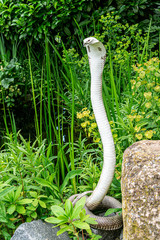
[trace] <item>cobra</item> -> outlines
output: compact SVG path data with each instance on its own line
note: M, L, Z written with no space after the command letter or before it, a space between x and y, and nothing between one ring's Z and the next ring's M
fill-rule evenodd
M83 196L86 195L86 203L85 205L86 213L95 218L98 224L92 227L102 229L108 230L119 229L122 225L122 215L117 215L110 217L100 217L95 215L90 211L98 208L121 208L121 203L117 200L113 198L106 195L111 184L113 179L116 161L115 148L111 130L110 127L103 102L102 93L102 76L105 62L106 58L106 51L104 45L100 41L93 37L85 38L82 44L86 47L89 61L91 77L91 98L92 106L97 124L100 133L101 139L103 146L103 167L99 181L94 191L85 192L81 194L77 194L70 197L70 200L74 203ZM90 192L91 194L89 197L87 196Z

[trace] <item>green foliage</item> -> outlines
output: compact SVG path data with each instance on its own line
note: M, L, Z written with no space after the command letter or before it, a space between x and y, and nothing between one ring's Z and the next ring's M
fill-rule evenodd
M151 58L150 60L141 64L134 65L133 68L136 74L131 80L131 87L132 91L131 92L132 96L130 99L131 109L128 108L129 103L127 100L125 105L123 103L122 108L123 114L125 115L123 119L124 124L120 122L120 124L126 131L130 144L137 140L147 139L158 140L160 136L160 120L159 116L160 98L160 88L159 79L160 75L159 62L159 58ZM126 95L127 98L127 92Z
M83 239L85 239L84 236L84 230L89 234L90 238L86 238L88 239L97 240L101 238L99 235L95 236L91 231L89 223L90 224L97 224L94 218L92 218L88 215L86 215L86 210L85 212L84 206L86 201L86 196L82 198L76 202L75 206L73 207L72 203L70 200L66 200L66 201L63 207L61 207L57 205L53 205L51 208L52 212L55 217L49 217L44 220L50 223L57 224L56 226L60 226L60 230L57 232L57 236L67 231L74 240L74 235L78 240ZM80 236L80 230L82 230L82 238Z
M117 213L121 214L122 212L122 208L111 208L107 210L104 216L107 216L113 213L119 212Z
M0 96L1 104L2 104L3 100L7 107L13 107L15 103L15 99L22 94L21 90L24 85L24 82L22 70L20 63L17 62L17 59L13 59L9 62L5 62L0 64Z
M62 37L70 36L70 38L73 33L77 33L77 27L75 21L82 26L84 26L91 22L90 17L90 13L98 6L98 2L94 4L85 0L77 1L68 0L66 1L61 0L51 1L45 1L47 0L39 1L32 0L28 1L22 1L24 0L14 1L8 0L0 2L0 11L1 15L0 28L1 33L3 33L6 39L10 40L15 41L15 39L26 39L30 41L30 43L34 40L39 41L43 38L45 33L49 36L58 36L59 32Z
M29 187L24 190L23 185L11 187L7 187L7 185L10 186L13 180L9 178L6 182L6 186L3 185L5 184L1 184L0 189L1 187L0 194L1 203L0 205L1 211L0 220L1 224L0 235L4 236L5 239L9 239L6 237L11 237L12 231L16 228L16 224L26 221L28 222L36 218L37 218L38 204L40 204L41 208L46 208L46 205L45 200L48 196L41 195L37 196L37 193L33 191L27 191L29 190L31 186L27 186ZM8 235L5 235L7 231ZM41 213L43 212L42 210Z

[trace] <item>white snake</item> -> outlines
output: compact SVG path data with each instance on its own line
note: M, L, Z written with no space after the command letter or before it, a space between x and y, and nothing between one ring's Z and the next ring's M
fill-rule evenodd
M91 191L80 194L73 195L69 199L74 203L83 196L87 194L93 192L89 197L87 195L86 206L85 204L86 213L95 218L98 224L93 226L95 228L108 230L119 229L122 225L122 215L116 215L112 217L99 217L92 214L91 210L98 208L121 208L121 203L117 200L113 198L106 195L113 179L116 161L115 148L113 139L110 127L105 110L102 97L102 77L106 56L106 51L104 45L95 38L93 37L88 38L84 39L83 43L87 50L89 61L91 76L91 100L93 109L100 134L103 146L103 167L101 175L98 183L94 191Z

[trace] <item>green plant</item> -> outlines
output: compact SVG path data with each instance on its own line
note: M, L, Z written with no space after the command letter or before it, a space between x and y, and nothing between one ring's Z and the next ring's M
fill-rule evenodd
M50 223L57 224L56 226L60 226L60 230L56 233L59 235L67 231L72 237L72 239L76 239L81 240L79 239L85 239L84 236L84 229L89 235L91 240L92 239L97 240L101 238L99 235L95 236L91 231L89 223L90 224L96 224L96 222L94 218L92 218L88 215L86 215L86 210L85 212L84 206L86 201L86 196L82 198L76 202L75 206L73 207L72 203L70 200L66 200L65 205L61 207L57 205L53 205L51 208L52 212L55 216L56 217L49 217L44 220ZM80 229L82 232L82 238L80 236ZM75 236L76 238L73 237Z
M0 71L0 96L1 104L2 104L4 100L4 104L5 103L7 107L13 107L15 103L16 98L17 98L22 94L22 90L21 90L24 85L23 78L23 76L20 63L17 62L17 59L12 59L9 63L7 62L1 63L0 66L1 70Z
M59 35L69 43L73 33L78 39L80 37L79 30L77 24L86 31L92 31L92 29L88 24L93 22L95 18L97 19L102 10L101 8L97 9L100 5L100 1L93 2L89 2L85 0L78 1L74 2L71 0L63 1L65 0L45 1L38 1L32 0L25 2L21 0L16 1L16 3L10 0L5 1L0 1L0 13L1 17L0 26L0 30L4 35L5 39L9 40L13 43L15 40L19 39L26 40L30 42L30 44L38 42L45 38L45 33L49 37L54 36L55 40ZM73 40L71 44L75 44Z
M159 58L151 58L150 60L141 64L134 65L133 68L135 70L136 74L131 81L132 94L131 103L132 103L131 112L127 105L129 104L128 100L127 103L122 105L123 107L123 114L127 114L124 117L124 125L121 121L120 125L125 129L128 136L127 137L129 140L130 144L137 140L148 139L159 139L160 135L159 129L160 123L159 113L160 99L160 90L159 79L160 75L159 64Z

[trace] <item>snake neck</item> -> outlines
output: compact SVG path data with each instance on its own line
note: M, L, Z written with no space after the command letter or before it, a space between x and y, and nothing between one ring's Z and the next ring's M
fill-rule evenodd
M102 93L102 77L104 65L104 59L100 58L96 58L96 56L93 57L95 58L89 59L91 75L91 100L94 113L98 128L100 133L101 139L103 146L103 167L101 175L98 183L97 186L90 197L87 199L86 206L91 210L95 208L96 208L103 199L107 192L109 188L113 178L115 166L116 159L115 154L115 149L112 135L110 127L103 102Z

